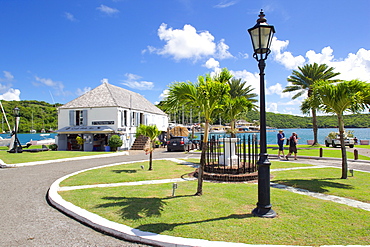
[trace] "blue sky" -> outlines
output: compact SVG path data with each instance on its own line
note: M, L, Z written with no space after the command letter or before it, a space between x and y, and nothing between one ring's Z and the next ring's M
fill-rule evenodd
M281 92L288 84L286 79L294 69L307 63L325 63L333 67L341 74L340 78L345 80L358 79L370 82L370 18L368 12L370 8L370 1L366 0L347 1L343 0L318 0L304 1L282 0L259 1L239 0L61 0L0 0L0 99L9 100L37 100L49 102L67 103L88 90L95 88L105 81L138 93L144 96L153 103L159 102L165 94L168 85L176 81L195 81L199 75L216 72L225 67L229 69L235 77L244 79L259 93L259 73L257 63L252 56L253 52L247 29L255 25L260 9L264 10L269 24L274 25L276 32L272 47L272 52L266 62L266 97L267 111L281 113L301 115L299 108L304 97L291 101L292 94Z

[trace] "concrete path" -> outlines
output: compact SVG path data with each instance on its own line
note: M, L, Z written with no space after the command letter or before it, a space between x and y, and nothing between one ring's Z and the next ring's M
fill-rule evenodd
M5 247L14 246L90 246L108 247L121 246L148 246L141 244L136 244L110 237L81 224L75 220L63 214L48 204L46 197L49 188L54 181L68 174L85 169L98 166L120 162L140 160L147 160L148 158L143 151L121 156L108 156L100 158L92 157L88 159L73 160L60 162L51 161L47 164L41 161L42 165L31 164L19 166L12 166L15 168L10 168L0 169L0 245ZM179 156L179 153L154 152L154 158ZM184 156L193 156L191 154Z
M122 162L128 162L140 160L146 160L149 158L141 151L136 152L132 152L127 156L109 156L102 158L92 157L88 159L73 160L60 162L44 162L41 166L34 163L14 165L14 168L0 169L0 184L1 188L0 205L0 230L1 236L0 246L147 246L142 244L137 244L117 239L100 233L87 227L68 217L48 205L45 197L50 186L58 179L74 172L98 166ZM340 159L321 160L311 159L303 159L299 158L298 162L326 166L335 166L340 167L341 163ZM354 162L349 161L349 166L353 169L357 170L370 171L370 163L358 161ZM159 152L155 152L154 158L178 158L180 153L175 153ZM217 243L207 241L204 246L226 246L225 243ZM181 153L184 158L189 157L199 157L199 154L187 154ZM182 242L179 246L184 246Z

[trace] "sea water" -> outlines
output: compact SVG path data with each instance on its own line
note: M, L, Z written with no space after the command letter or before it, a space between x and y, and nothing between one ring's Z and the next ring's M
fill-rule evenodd
M56 138L54 137L58 134L56 133L34 133L30 134L17 134L17 136L19 140L22 145L26 145L26 143L31 141L43 140L49 138ZM1 137L5 139L11 137L10 134L0 134Z
M313 129L282 129L284 133L286 138L289 138L293 132L297 133L299 139L297 144L307 144L307 140L313 140ZM346 128L345 131L353 131L353 135L359 140L370 140L370 128ZM318 142L321 144L325 144L325 137L331 132L338 132L338 128L318 128ZM266 134L266 140L267 144L277 144L277 139L278 129L276 130L268 130ZM259 139L259 133L250 133L238 133L236 137L241 137L246 136L246 138L250 135L256 134ZM213 135L218 137L222 137L225 135L221 133L212 133L211 136ZM197 137L196 139L200 139L199 133L196 133Z
M313 129L282 129L285 134L286 139L291 136L293 132L297 133L299 138L298 143L301 144L307 144L307 140L313 140ZM19 134L17 135L22 145L24 145L32 140L43 140L46 138L54 138L58 133L46 133L50 135L46 136L45 137L45 133L37 133L33 134ZM354 137L357 137L358 140L370 140L370 128L347 128L346 131L353 131ZM321 145L325 143L325 138L331 131L338 132L338 128L318 128L318 141ZM277 144L277 138L278 130L273 131L269 130L266 136L267 144ZM240 137L256 134L259 139L259 133L240 133L236 135ZM0 134L1 138L10 138L10 134ZM213 135L222 137L226 136L224 134L216 133L211 134ZM196 133L197 137L196 139L200 141L200 133Z

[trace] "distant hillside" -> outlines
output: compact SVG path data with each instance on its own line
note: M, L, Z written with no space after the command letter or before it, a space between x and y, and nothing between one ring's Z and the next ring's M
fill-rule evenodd
M20 116L21 114L19 130L20 133L29 133L31 129L33 129L40 133L43 128L45 131L56 130L58 125L57 120L57 107L62 106L62 104L58 104L53 105L42 101L26 100L24 101L1 101L11 128L14 126L14 122L13 109L16 107L20 108ZM278 128L312 128L312 117L305 117L282 114L278 114L267 112L266 117L267 126ZM370 127L370 114L354 114L344 116L345 127L350 128L366 128ZM318 116L318 124L319 128L337 128L337 120L336 116ZM245 119L250 122L259 121L259 112L248 112ZM3 113L2 115L1 133L9 131ZM198 122L198 117L193 115L193 122ZM217 123L217 118L213 123Z
M2 104L4 108L5 113L11 128L14 126L14 122L13 109L17 106L20 110L20 116L19 133L29 133L31 129L33 129L40 133L43 128L46 131L52 130L56 130L58 125L57 122L57 108L63 104L57 104L53 105L42 101L29 100L21 101L7 101L1 100ZM9 130L4 117L1 112L2 119L1 130L1 134L3 131L8 132Z
M266 122L267 126L278 128L312 128L312 117L306 117L296 116L284 114L278 114L267 112L266 115ZM370 127L370 114L353 114L344 116L345 128L366 128ZM333 115L334 116L318 116L317 119L319 128L336 128L338 124L337 123L337 117ZM254 120L259 120L259 112L247 112L247 119L250 123Z

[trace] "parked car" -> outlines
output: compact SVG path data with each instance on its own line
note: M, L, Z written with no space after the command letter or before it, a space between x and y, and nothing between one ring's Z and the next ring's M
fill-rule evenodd
M325 139L325 143L326 147L330 147L328 146L332 145L332 147L337 147L341 145L340 140L339 133L333 132L331 132ZM353 148L355 143L354 139L349 137L345 135L344 138L345 146L350 146L348 147Z
M185 151L189 149L192 149L192 142L188 137L180 136L173 136L175 137L171 137L170 140L167 141L167 151Z

